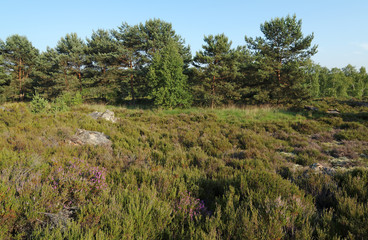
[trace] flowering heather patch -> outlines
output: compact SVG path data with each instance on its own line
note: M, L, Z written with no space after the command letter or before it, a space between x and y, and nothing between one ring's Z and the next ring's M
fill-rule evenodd
M74 161L70 161L63 166L54 161L54 165L49 178L50 183L53 189L60 194L65 196L67 198L66 205L68 206L85 201L86 200L94 195L98 194L102 191L108 187L106 180L106 169L102 167L96 167L92 166L83 160L78 159L74 159Z
M205 215L209 215L209 212L206 207L203 200L201 200L192 196L190 192L186 191L179 193L180 197L174 208L175 209L175 213L180 214L185 218L187 218L191 220L196 216L201 215L199 214Z

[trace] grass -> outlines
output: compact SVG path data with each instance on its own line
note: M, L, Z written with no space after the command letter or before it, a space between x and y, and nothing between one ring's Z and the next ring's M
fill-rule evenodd
M234 123L239 124L239 123L277 121L300 121L305 119L305 117L297 113L265 105L266 106L236 108L238 107L215 108L217 109L201 108L180 109L166 110L153 110L152 114L159 116L164 116L171 115L173 116L181 114L208 114L216 116L218 120L223 121L229 123Z
M341 115L331 116L321 111L316 113L265 106L257 107L205 109L199 108L166 110L158 109L144 109L102 105L77 105L64 112L31 114L28 104L20 103L5 104L0 116L0 239L242 239L363 239L368 233L368 228L361 224L367 221L368 179L367 161L368 143L366 136L368 125L362 113L368 109L332 102L341 109ZM79 128L106 133L113 143L111 149L100 146L71 146L68 141ZM89 112L112 110L119 119L116 123L90 118ZM332 174L317 172L308 166L317 162L330 169L335 162L339 162L339 168ZM315 104L327 107L326 103L320 101Z

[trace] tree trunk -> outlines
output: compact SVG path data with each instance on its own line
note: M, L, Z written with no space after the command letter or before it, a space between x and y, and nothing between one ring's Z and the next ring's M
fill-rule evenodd
M278 69L276 71L279 84L282 84L281 77L281 71L282 70Z
M19 58L18 72L19 88L19 100L21 101L23 100L22 95L22 72L21 68L22 64L22 60L20 59Z
M80 84L80 93L82 93L82 83L81 76L81 72L77 72L77 74Z
M135 103L134 87L134 77L133 73L131 73L130 78L130 86L131 90L132 102ZM132 72L133 70L133 65L131 60L130 62L130 68Z
M279 67L276 71L278 81L280 85L283 84L281 78L281 70L282 64L282 60L280 57L279 62Z
M64 74L65 84L67 91L69 91L69 86L67 78L67 72L65 66L63 70Z
M215 82L216 78L214 74L212 81L212 95L211 102L211 106L212 110L214 108L214 104L215 90Z

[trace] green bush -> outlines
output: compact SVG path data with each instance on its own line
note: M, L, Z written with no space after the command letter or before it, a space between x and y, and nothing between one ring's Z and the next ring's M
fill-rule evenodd
M67 92L62 95L63 102L65 102L68 107L76 106L81 104L83 103L83 99L81 93L79 92L74 93L70 92Z
M59 97L55 99L51 104L51 109L50 107L51 112L55 113L60 112L64 112L69 110L69 106L68 105L65 101L63 97Z
M50 106L48 101L40 96L37 92L33 97L32 101L30 103L30 109L32 113L44 113L48 111Z

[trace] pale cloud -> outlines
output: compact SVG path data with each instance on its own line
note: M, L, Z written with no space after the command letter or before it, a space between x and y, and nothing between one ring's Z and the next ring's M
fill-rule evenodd
M368 43L363 43L359 44L360 47L365 50L368 51Z

